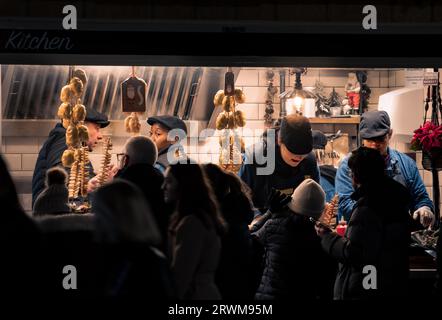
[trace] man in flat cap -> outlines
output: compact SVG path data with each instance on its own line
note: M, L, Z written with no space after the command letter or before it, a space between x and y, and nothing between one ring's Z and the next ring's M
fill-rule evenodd
M272 141L265 135L263 140L247 149L245 155L243 164L239 172L239 176L251 189L253 194L252 197L254 205L263 213L267 210L267 201L272 192L272 188L279 190L286 194L291 195L296 187L306 178L310 178L319 183L319 172L314 153L312 151L313 146L311 126L309 120L305 117L297 115L288 115L282 119L280 127L275 128L275 135L276 141ZM256 171L262 166L256 158L263 154L267 154L268 161L274 161L274 169L272 173L268 174L260 174ZM269 148L268 143L274 143L275 149ZM274 149L274 156L267 153Z
M363 146L378 150L385 159L385 168L387 175L403 185L407 188L411 195L412 199L410 210L413 214L414 219L419 219L421 224L426 228L434 222L433 204L429 197L418 171L416 164L411 158L400 152L389 147L389 143L393 133L389 116L387 112L383 111L371 111L362 114L360 124L360 135ZM348 160L349 156L343 159L337 172L335 184L337 193L339 194L339 203L338 218L344 217L348 222L355 203L352 197L354 190L348 164Z
M147 122L150 126L150 137L156 145L158 150L158 158L155 167L163 173L169 164L178 162L183 159L187 159L182 146L180 140L187 138L187 128L185 122L176 116L164 115L157 116L148 117Z
M47 170L53 167L62 165L62 154L67 149L66 140L66 131L61 122L56 124L55 128L50 132L48 137L41 149L38 156L34 171L32 182L32 204L44 188L45 175ZM98 112L90 107L86 107L86 112L85 124L88 129L89 138L88 143L89 150L92 151L102 138L100 131L100 129L108 126L110 122L108 120L107 116ZM91 163L89 166L90 176L94 176L95 174Z

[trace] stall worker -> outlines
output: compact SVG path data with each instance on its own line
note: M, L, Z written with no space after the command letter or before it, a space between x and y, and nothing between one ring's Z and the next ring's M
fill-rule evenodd
M384 158L385 164L385 168L387 175L406 187L411 194L412 200L409 208L414 219L419 219L420 223L425 227L430 226L434 221L433 204L429 197L418 170L415 161L406 155L389 147L390 140L393 133L389 116L387 112L383 111L370 111L362 114L360 124L360 135L363 146L378 150ZM354 191L348 161L349 155L341 161L336 177L336 191L339 196L339 208L338 213L339 219L343 216L348 222L356 202L351 197Z

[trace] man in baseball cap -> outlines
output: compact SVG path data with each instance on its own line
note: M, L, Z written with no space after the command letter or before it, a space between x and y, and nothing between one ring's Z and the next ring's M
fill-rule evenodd
M413 219L418 219L423 226L427 227L434 222L433 204L429 197L418 171L415 161L406 155L389 147L389 143L392 136L391 122L388 113L384 111L370 111L362 114L360 124L360 135L363 146L378 150L385 159L385 168L387 175L403 185L408 189L412 197L412 203L410 210L413 214ZM339 194L339 209L338 213L339 217L343 216L348 221L354 206L355 202L351 197L354 191L348 165L348 160L349 156L343 159L337 172L335 185L337 193Z
M251 189L253 193L252 197L255 207L265 212L267 208L267 201L271 193L272 187L285 193L291 195L296 187L306 178L311 178L319 183L319 173L315 157L312 151L313 147L313 143L311 126L308 118L297 115L288 115L282 119L280 127L276 129L276 141L270 141L265 134L264 139L246 150L243 164L239 172L239 176ZM271 174L261 175L257 173L257 168L264 166L256 158L264 154L268 155L268 161L275 161L274 170ZM270 155L267 151L272 149L267 147L270 142L275 144L275 151L274 155Z
M160 115L147 118L147 122L150 126L150 136L156 145L158 150L158 158L155 167L164 173L165 170L169 164L177 162L183 159L187 159L180 141L187 138L187 127L184 121L175 116L165 115Z

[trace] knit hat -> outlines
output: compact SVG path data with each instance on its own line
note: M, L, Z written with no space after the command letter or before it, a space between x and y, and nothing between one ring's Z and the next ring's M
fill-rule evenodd
M50 168L46 173L46 187L38 196L34 204L33 210L35 215L54 214L69 213L70 209L68 205L68 190L66 184L67 179L67 175L66 171L62 168L58 167Z
M316 220L318 220L323 212L325 207L325 193L321 187L318 183L311 179L306 179L295 189L292 195L292 199L288 206L290 210L298 214L305 215L313 218Z
M56 214L69 213L70 209L68 205L68 188L64 185L58 184L54 184L44 189L38 196L34 204L33 210L35 215Z
M309 121L307 117L296 115L288 115L282 119L279 135L280 140L287 148L291 153L298 155L302 155L307 154L311 152L313 147L313 142L311 126Z

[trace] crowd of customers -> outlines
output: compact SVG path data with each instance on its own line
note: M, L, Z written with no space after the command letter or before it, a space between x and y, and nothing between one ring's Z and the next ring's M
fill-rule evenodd
M157 168L158 148L154 141L143 136L129 138L118 158L119 171L112 180L91 193L91 214L70 213L67 189L67 173L60 167L47 170L45 187L35 201L33 218L26 215L20 205L15 187L4 161L0 157L0 202L4 207L2 245L6 263L1 264L2 290L20 293L32 283L32 287L51 295L64 295L116 297L137 296L153 299L208 300L224 299L231 300L349 299L375 299L406 296L409 275L410 209L411 198L409 190L386 173L383 155L375 148L361 147L351 153L346 161L354 190L349 199L354 203L345 235L339 235L320 221L327 204L326 194L316 179L306 178L289 194L273 188L266 199L260 199L267 211L257 215L251 188L236 175L214 164L198 165L187 160L167 165L163 173ZM80 276L75 291L64 290L62 268L67 265L75 265ZM366 265L377 269L376 290L367 289L364 284ZM30 263L36 266L33 272L24 272Z

